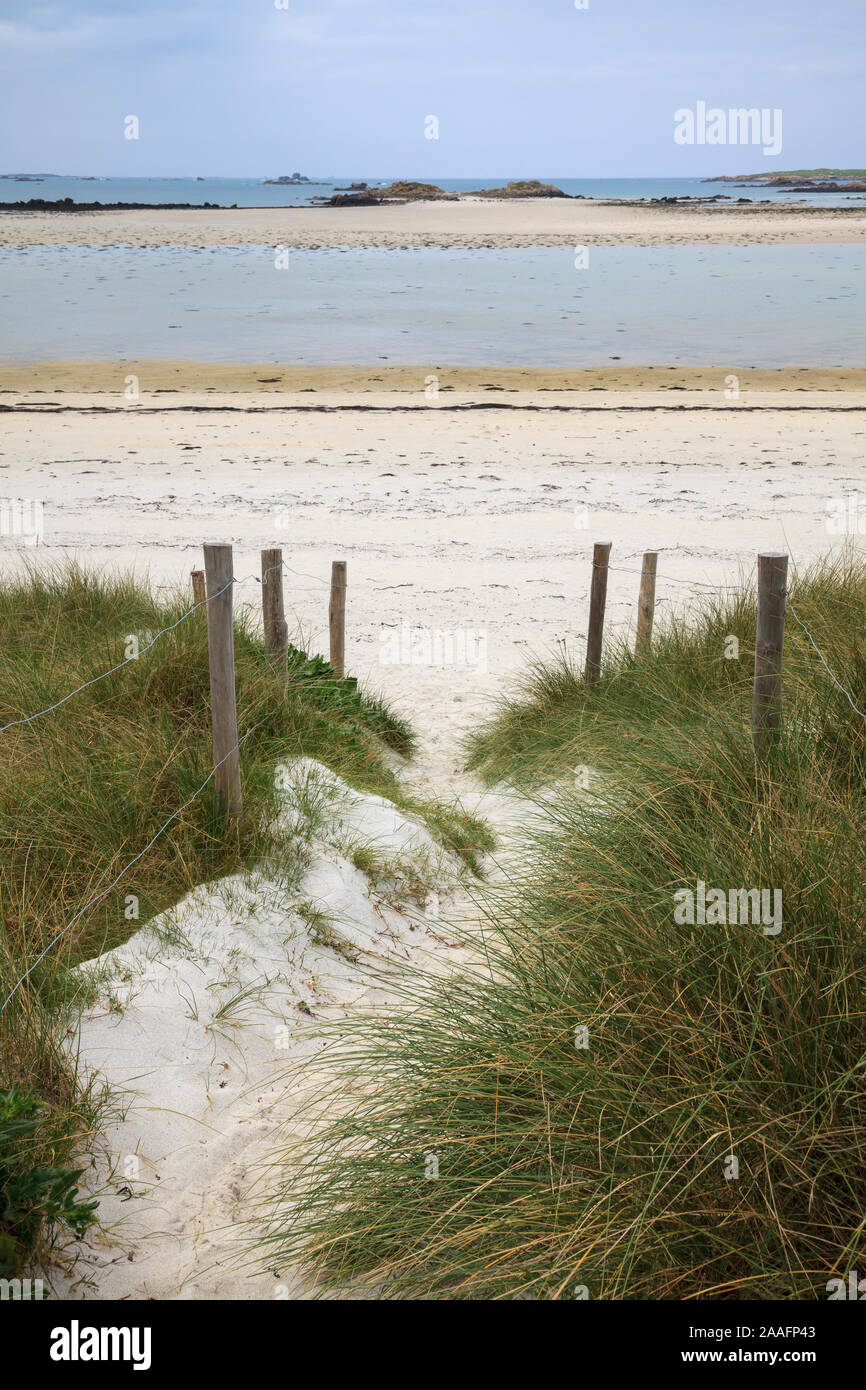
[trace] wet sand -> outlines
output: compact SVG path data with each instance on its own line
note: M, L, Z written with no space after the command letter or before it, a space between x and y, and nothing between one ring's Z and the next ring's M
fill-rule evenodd
M36 396L46 393L115 395L122 405L128 376L135 375L142 395L184 394L187 404L200 397L249 393L264 397L305 395L328 396L380 393L405 396L421 406L430 405L430 376L435 375L441 405L443 395L484 397L487 392L517 394L525 404L534 393L642 393L681 392L706 394L713 403L728 403L726 377L736 375L741 398L763 392L866 392L866 367L840 368L785 367L776 369L742 368L730 364L708 367L606 365L589 368L450 366L433 363L413 365L336 366L196 362L180 360L51 361L0 367L0 397Z

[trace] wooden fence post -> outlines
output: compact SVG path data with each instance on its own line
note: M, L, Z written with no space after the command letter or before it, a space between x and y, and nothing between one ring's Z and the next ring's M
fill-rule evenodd
M205 574L203 570L194 569L191 572L193 599L194 604L202 604L206 601L205 580Z
M780 725L782 696L782 658L785 620L788 555L778 552L765 552L758 555L757 619L752 717L752 730L755 749L759 755L766 751Z
M639 655L641 651L650 646L654 619L655 592L658 552L645 552L643 557L640 586L635 647L635 657Z
M288 644L288 632L284 609L282 549L266 549L261 552L262 605L265 643L267 651L275 662L286 663Z
M345 616L347 569L346 562L336 561L332 563L331 588L329 610L330 663L339 679L343 679L345 672Z
M233 631L233 575L232 546L207 544L203 546L208 600L207 608L210 686L214 766L216 770L214 779L218 800L231 820L241 813L242 802L236 704Z
M595 543L593 553L593 566L590 597L590 607L587 640L585 676L585 685L591 689L599 679L602 654L603 631L609 558L612 543Z

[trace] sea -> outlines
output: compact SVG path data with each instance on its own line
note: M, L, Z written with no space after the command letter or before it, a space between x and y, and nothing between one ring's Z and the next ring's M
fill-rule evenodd
M64 359L113 360L180 358L201 361L310 363L587 366L611 363L764 366L855 366L864 364L863 301L866 284L866 248L854 245L767 245L763 246L589 247L586 263L569 247L461 250L435 248L294 250L280 257L272 247L162 248L41 246L0 249L0 360L7 363Z
M619 362L632 365L857 366L865 364L862 300L866 286L866 248L858 245L625 246L482 249L407 248L403 249L339 248L280 251L272 246L217 247L43 246L0 248L0 361L181 359L256 363L594 366ZM31 196L68 196L78 200L299 205L317 189L264 185L258 180L46 180L41 184L3 184ZM716 190L721 186L681 180L558 180L566 191L637 199ZM458 191L497 186L497 180L439 181Z
M271 207L308 205L314 197L330 197L337 188L362 181L373 187L392 182L394 178L419 178L417 174L384 177L355 174L342 178L328 177L319 182L303 185L266 184L265 178L133 178L56 176L48 173L26 182L17 182L12 174L0 177L0 201L18 201L36 197L52 200L70 198L75 202L208 203L242 207ZM701 197L721 194L754 200L795 201L824 206L846 206L866 202L866 194L797 194L709 182L698 178L610 179L580 179L530 175L517 175L499 178L457 179L421 176L423 181L432 182L447 191L467 192L504 186L511 178L534 177L556 185L571 196L637 201L663 197Z

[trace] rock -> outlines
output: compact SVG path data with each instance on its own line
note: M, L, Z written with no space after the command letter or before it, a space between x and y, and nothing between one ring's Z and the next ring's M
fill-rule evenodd
M316 199L316 202L324 206L335 207L358 206L379 206L382 200L371 192L367 191L363 193L347 194L336 194L330 198Z
M76 202L70 197L52 201L39 198L34 198L24 201L0 203L0 211L24 211L68 213L107 210L151 210L155 208L181 210L220 209L223 205L207 202L202 204L180 203L162 203L156 204L133 202L102 203L98 201L90 202Z
M490 198L509 198L513 199L524 198L570 198L568 194L555 185L543 183L537 180L509 182L505 187L488 190L480 190L470 196Z
M435 185L412 181L396 181L390 185L373 190L365 187L363 191L344 193L335 193L333 197L327 200L325 205L334 207L378 205L384 202L402 202L436 200L458 201L460 195L447 192Z
M294 186L298 185L323 186L320 181L315 181L297 172L290 176L282 175L275 179L267 179L262 182L267 185L271 185Z

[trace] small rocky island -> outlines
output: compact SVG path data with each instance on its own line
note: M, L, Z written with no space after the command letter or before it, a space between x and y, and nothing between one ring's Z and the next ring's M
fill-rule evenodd
M556 186L535 180L511 182L501 188L476 190L463 193L447 191L433 184L414 181L397 181L387 186L371 189L365 186L357 191L337 192L330 198L320 200L323 205L334 207L369 206L417 201L457 201L470 198L503 199L554 198L567 198L571 196Z
M487 190L479 190L467 196L495 199L548 198L567 198L572 197L555 185L541 182L538 180L510 181L506 186Z
M266 179L262 182L267 185L292 186L302 185L303 186L325 186L323 181L312 180L296 171L291 175L282 175L275 179Z

